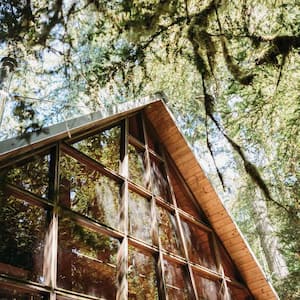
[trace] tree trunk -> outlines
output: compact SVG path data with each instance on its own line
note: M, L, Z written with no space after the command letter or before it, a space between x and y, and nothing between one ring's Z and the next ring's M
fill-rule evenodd
M268 216L268 211L266 203L264 199L259 195L251 202L253 208L256 225L256 229L258 233L261 245L263 249L269 270L279 279L286 277L288 274L288 269L285 260L283 256L279 250L279 242L275 232L274 227L271 222Z

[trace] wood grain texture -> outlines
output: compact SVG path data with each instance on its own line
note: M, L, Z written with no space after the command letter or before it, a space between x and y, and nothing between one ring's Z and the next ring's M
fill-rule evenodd
M248 246L230 215L215 192L211 184L204 174L192 151L184 137L177 127L175 121L163 102L157 102L145 108L147 117L155 129L164 146L175 163L180 172L200 206L205 213L213 228L233 260L246 283L248 287L256 299L263 300L279 299L273 288L267 280L262 270Z

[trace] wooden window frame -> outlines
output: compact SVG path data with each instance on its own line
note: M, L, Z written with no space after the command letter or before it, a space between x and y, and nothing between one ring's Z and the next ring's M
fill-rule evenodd
M46 279L45 285L15 279L0 273L0 283L4 282L10 286L14 286L32 291L46 293L51 300L56 299L56 295L70 299L98 299L92 296L63 289L56 286L57 278L58 224L59 210L66 210L75 222L94 231L119 239L121 243L118 253L117 268L117 300L126 300L128 293L128 282L127 278L128 268L128 247L132 246L143 252L147 252L155 258L156 264L156 273L158 284L159 299L168 299L164 268L164 260L181 265L186 270L184 274L190 299L198 299L196 284L194 276L194 271L213 280L222 281L226 291L228 282L234 286L243 288L249 292L246 286L232 278L225 276L222 265L220 251L216 237L197 201L185 182L172 159L163 146L159 149L160 154L149 148L147 135L149 124L144 112L141 111L141 124L144 136L144 144L129 134L129 118L135 115L128 115L120 121L103 125L99 128L84 132L63 141L57 142L19 157L16 162L20 163L30 159L32 155L50 151L49 190L48 199L45 199L12 184L7 184L7 188L13 192L51 211L51 219L45 243L51 244L44 254L44 260L49 262L50 268L46 268L44 275ZM90 218L65 207L60 206L59 201L60 159L62 154L66 154L92 169L112 179L120 185L121 195L120 209L121 213L121 230L113 229ZM120 165L119 172L112 170L76 149L70 144L92 135L114 127L119 125L121 129L120 150ZM197 226L212 235L212 243L211 248L214 253L217 270L215 271L194 263L190 261L186 241L181 223L182 219ZM129 190L150 200L151 206L151 231L152 245L128 235L128 221ZM182 245L182 256L165 251L162 247L158 230L157 206L162 207L174 215L178 230L177 235ZM129 143L145 152L146 172L150 176L149 180L150 184L148 188L136 184L129 178L129 168L128 147ZM167 202L160 197L153 194L153 178L151 178L151 156L164 165L167 183L170 190L171 202ZM177 206L176 199L172 185L169 166L176 172L176 177L189 198L198 209L199 219L182 210ZM6 163L5 167L10 166Z

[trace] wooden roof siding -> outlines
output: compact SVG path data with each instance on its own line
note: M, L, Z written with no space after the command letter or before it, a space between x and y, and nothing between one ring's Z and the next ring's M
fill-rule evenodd
M203 171L184 137L176 125L176 123L165 104L162 100L155 97L149 97L136 102L131 102L115 107L109 111L95 113L52 126L49 129L48 133L35 134L31 134L29 139L19 139L15 138L6 141L0 142L0 164L4 165L19 154L23 154L30 151L52 143L60 139L116 121L120 118L135 111L143 110L155 129L162 143L175 163L181 174L206 215L212 226L227 250L240 272L242 276L255 298L261 300L266 300L279 299L272 286L267 280L262 270L257 261L228 212L217 195Z

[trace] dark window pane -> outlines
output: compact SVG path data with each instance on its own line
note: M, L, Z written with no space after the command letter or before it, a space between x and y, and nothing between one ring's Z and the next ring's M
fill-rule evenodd
M150 124L147 124L147 133L148 145L150 149L151 149L158 154L160 154L160 143L158 138L155 133L153 128L150 127Z
M165 278L167 290L167 292L169 299L176 300L182 300L189 299L188 294L188 292L186 284L184 277L184 271L182 266L168 262L166 259L164 262L165 274Z
M60 203L65 206L69 207L75 211L99 221L104 224L118 229L119 223L119 207L120 195L119 186L115 181L100 173L87 167L68 155L64 155L61 158L60 168L61 166L60 183Z
M156 196L160 196L161 197L166 201L170 202L170 194L169 190L168 183L164 166L164 164L153 157L151 157L151 177L153 185L153 192Z
M7 182L12 183L43 198L48 198L48 189L49 171L50 155L35 155L34 159L22 165L16 167L9 170L6 176Z
M134 115L133 117L129 118L129 134L136 138L137 139L141 142L144 143L144 138L142 122L141 115Z
M42 283L44 282L43 273L43 261L47 213L44 209L29 203L12 195L8 195L6 196L2 194L0 197L0 273L4 273L9 275Z
M175 216L173 215L165 209L161 207L158 207L158 214L159 230L159 234L162 247L166 250L174 253L179 255L181 254L180 247L180 242L177 234L178 232Z
M228 288L229 298L227 299L232 300L248 300L253 299L250 295L247 289L238 287L233 285L227 284Z
M195 271L194 276L195 282L198 295L198 298L202 300L223 300L225 299L222 293L221 289L221 285L218 281L214 281L203 277L197 273Z
M129 144L128 148L129 162L129 179L130 179L135 183L140 185L144 187L147 187L146 169L144 151L133 146L133 145Z
M175 195L177 206L181 209L194 217L198 219L200 219L198 207L197 209L196 205L195 205L182 184L181 184L180 180L176 174L175 170L172 168L170 168L170 178L173 190Z
M199 264L210 269L216 270L215 262L214 257L213 251L210 245L211 244L210 237L208 232L206 232L196 225L188 222L182 221L183 234L184 234L188 250L189 258L192 262Z
M143 197L135 193L131 192L129 194L129 233L135 237L140 239L146 242L151 243L151 208L150 201Z
M58 286L62 288L90 295L107 299L115 299L116 291L116 264L119 241L115 239L92 231L78 225L66 218L59 219L59 237L58 242L59 244L57 274L57 278Z
M48 296L41 293L30 291L27 290L23 288L23 289L18 288L12 285L10 286L0 284L0 299L3 300L44 300L49 299Z
M241 281L241 276L240 276L238 271L233 262L228 254L226 250L221 244L219 241L218 245L219 247L222 265L225 275L229 277L238 281Z
M132 247L129 247L128 270L128 288L129 292L128 299L133 300L153 300L158 299L157 283L155 269L155 261L153 257L140 252Z
M74 147L88 156L99 162L104 165L116 171L119 171L120 155L120 149L121 127L117 126L110 129L105 130L97 134L80 141L73 144L73 148Z

